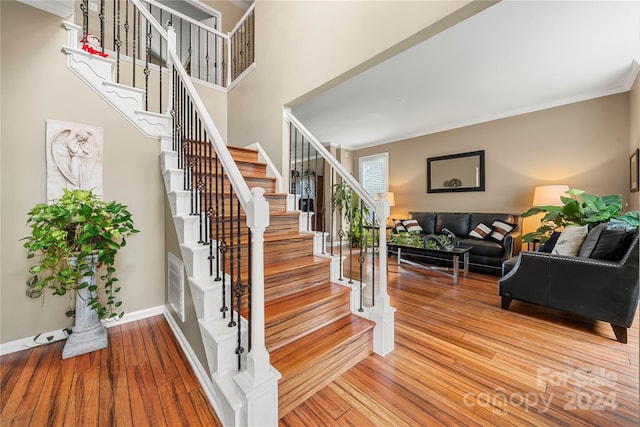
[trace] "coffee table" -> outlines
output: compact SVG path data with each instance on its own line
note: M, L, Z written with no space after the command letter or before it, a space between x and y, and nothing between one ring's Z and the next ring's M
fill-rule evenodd
M398 264L402 263L426 270L432 271L445 276L453 278L453 285L458 285L459 269L459 261L461 255L463 259L463 276L467 277L468 273L469 255L470 247L456 247L449 249L435 249L421 248L410 246L399 245L391 243L387 243L388 252L397 251L397 260ZM431 266L409 260L402 258L403 253L407 254L419 259L424 259L427 263L429 260L429 255L436 254L439 256L445 255L452 263L453 274L449 273L447 267Z

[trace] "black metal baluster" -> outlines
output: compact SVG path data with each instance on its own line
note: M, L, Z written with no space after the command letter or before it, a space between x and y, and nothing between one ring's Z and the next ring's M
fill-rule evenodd
M205 30L206 38L205 48L206 50L205 58L206 76L206 81L209 82L209 58L210 60L209 53L209 32Z
M339 279L337 280L343 281L343 238L345 234L343 227L343 205L342 201L339 205L338 214L338 219L335 221L339 221L338 237L340 238L339 244Z
M248 275L246 280L247 282L247 308L248 310L247 317L249 325L248 334L248 351L251 351L251 339L252 333L251 329L252 319L252 252L252 231L247 226L248 240L247 255L248 263L247 267Z
M315 171L314 176L314 193L313 198L314 210L313 208L314 214L314 222L313 231L318 231L318 216L319 212L318 205L318 191L319 193L318 184L318 154L317 150L313 150L315 151L315 162L314 167Z
M219 195L221 191L219 180L219 160L216 154L215 161L215 186L216 190L215 195L215 213L216 221L215 225L216 241L216 253L218 257L216 264L216 276L215 281L221 281L220 272L220 254L219 250L220 246L220 218L219 214L220 210L220 202ZM224 302L224 295L223 300Z
M330 217L330 223L329 227L330 233L329 232L330 240L330 254L333 258L334 254L334 223L336 211L333 203L334 197L334 192L335 172L332 166L330 169L330 200L331 204Z
M117 11L116 18L116 32L117 30L116 36L114 40L116 53L116 82L119 83L120 81L120 50L121 46L120 29L120 23L121 15L120 17L121 10L120 8L121 4L120 0L116 0L115 6Z
M159 65L159 74L158 72L159 78L159 113L163 112L162 102L163 98L162 91L162 78L163 72L162 74L163 62L163 37L159 37L159 57L158 61ZM160 9L160 22L162 26L163 15L163 11L164 10Z
M144 73L145 75L145 110L148 111L149 109L149 78L150 72L149 65L151 54L151 45L152 37L151 24L147 20L146 29L147 27L146 44L146 52ZM149 5L149 9L151 9L151 5Z
M358 258L359 266L359 286L360 306L358 310L360 312L364 312L363 305L363 266L365 259L367 244L367 240L365 234L364 236L363 221L364 209L362 199L359 204L360 219L358 226L360 246L359 254Z
M375 294L375 275L376 257L376 253L375 248L376 250L375 228L372 237L372 276L371 280L372 286L371 285L372 293L372 298L371 307L375 304L374 298ZM375 209L372 215L372 222L375 226L376 222ZM383 232L380 229L379 233ZM386 240L386 234L385 238ZM362 295L362 290L361 293ZM386 229L385 232L386 233Z
M240 202L237 198L237 210L236 208L237 215L236 219L237 235L237 260L236 269L237 283L235 289L235 295L237 300L236 304L237 310L237 345L236 350L238 366L238 371L241 371L241 357L244 350L242 346L241 321L241 311L242 297L244 293L244 288L241 277L241 237Z
M347 222L347 226L349 227L347 234L349 238L347 243L349 248L349 279L348 283L353 285L353 253L354 231L354 208L353 199L354 195L353 190L350 186L349 189L349 207L348 212L349 218Z
M220 254L221 258L220 261L222 273L222 295L223 307L220 309L223 313L223 318L226 318L226 313L229 309L226 304L226 267L228 246L226 240L226 224L225 205L226 207L225 196L226 192L225 185L225 175L224 169L220 167L221 196L221 204L222 214L220 219L221 223L222 233L221 232L222 242L220 245Z
M105 34L105 0L101 0L100 3L100 9L98 17L99 17L100 25L100 41L101 51L104 55L105 51L105 44L104 40Z
M89 27L88 29L89 23L88 11L89 9L89 1L87 0L83 0L80 4L80 8L82 12L82 17L83 21L82 30L83 36L82 38L86 40L86 37L89 32Z
M234 301L236 280L234 268L235 264L235 259L234 255L236 250L234 236L234 222L236 219L234 216L234 205L231 199L233 189L231 185L231 181L229 180L229 236L230 247L229 254L229 266L228 273L230 277L230 320L228 324L229 327L234 327L236 324L233 313L234 313Z
M139 20L139 12L136 7L133 10L133 27L132 50L132 86L136 88L136 62L137 56L136 47L136 43L139 38L137 21ZM174 82L178 83L177 73L174 69Z
M130 29L129 22L129 0L125 0L125 22L124 26L125 30L125 55L129 57L129 27ZM134 64L135 66L135 61Z

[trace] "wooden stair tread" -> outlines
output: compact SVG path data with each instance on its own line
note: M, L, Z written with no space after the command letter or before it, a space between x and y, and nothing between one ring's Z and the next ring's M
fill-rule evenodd
M313 234L296 232L294 231L275 231L272 233L265 233L264 238L266 242L272 242L284 240L299 239L312 240L314 236Z
M265 258L265 269L269 270L264 272L266 277L286 271L308 268L310 265L319 264L329 264L330 260L326 258L320 257L313 255L304 255L297 258L286 259L271 261Z
M292 343L270 353L272 363L280 372L284 374L300 370L309 369L310 361L321 359L326 354L330 352L337 346L345 345L356 337L373 329L375 323L356 315L350 314L314 332L303 337Z
M343 286L328 282L326 286L318 286L310 288L266 302L265 309L267 323L276 322L283 318L291 316L297 312L308 310L310 307L320 305L331 299L351 291L348 287ZM348 306L345 306L346 314L350 313Z

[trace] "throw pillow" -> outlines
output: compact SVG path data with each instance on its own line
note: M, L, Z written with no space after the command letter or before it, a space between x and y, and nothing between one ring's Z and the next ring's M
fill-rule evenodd
M563 255L574 256L578 255L580 249L588 233L588 225L583 226L567 226L561 233L556 244L552 250L552 254L557 255Z
M504 222L499 220L495 220L492 224L493 230L491 234L490 233L490 238L498 242L502 242L507 234L514 230L517 226L516 224L512 224Z
M492 233L493 229L483 223L479 223L469 234L469 236L477 239L481 239L481 240L485 239Z
M617 227L609 227L609 224L604 223L596 226L589 232L580 249L578 256L596 259L611 260L617 260L622 256L623 248L626 237L629 233L625 228Z
M402 223L408 232L417 233L422 233L423 231L422 227L419 224L416 220L403 220Z
M401 232L405 232L407 231L403 224L402 225L403 220L397 219L393 219L394 229L393 231L397 233Z

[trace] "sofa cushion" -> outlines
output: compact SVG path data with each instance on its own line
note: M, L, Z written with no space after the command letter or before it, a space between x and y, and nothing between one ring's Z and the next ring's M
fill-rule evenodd
M508 223L500 220L496 220L491 224L493 231L489 237L497 242L502 242L506 236L508 234L516 228L517 224Z
M500 243L490 240L480 240L472 238L467 239L463 239L457 240L456 245L463 247L470 247L472 248L470 253L474 255L492 257L501 257L503 252L503 247Z
M435 212L409 212L409 218L417 220L423 229L425 234L435 234L435 230L436 214Z
M437 215L435 229L435 234L443 234L441 229L446 228L458 237L467 237L470 230L469 222L470 218L470 214L466 213L438 213Z
M471 232L469 232L469 237L470 237L482 240L486 239L491 233L494 230L490 227L483 223L480 223L475 226Z
M557 242L552 251L552 254L559 255L565 255L574 256L578 255L580 248L586 237L588 232L588 225L583 226L567 226L560 235Z
M624 253L623 248L626 239L630 232L621 227L611 227L606 223L602 223L593 228L588 234L583 243L577 256L597 259L610 260L618 260Z

